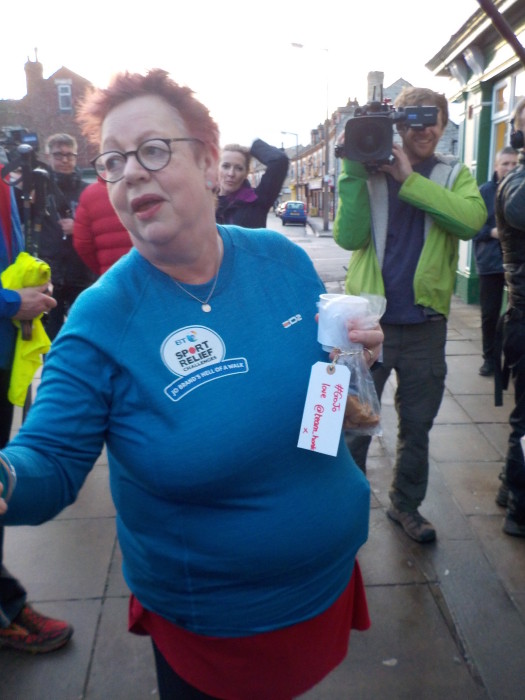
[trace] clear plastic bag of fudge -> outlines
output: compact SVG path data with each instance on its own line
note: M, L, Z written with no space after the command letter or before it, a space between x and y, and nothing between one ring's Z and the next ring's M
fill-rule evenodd
M343 422L343 429L345 433L363 435L382 435L380 416L380 404L371 373L363 351L342 352L335 360L336 364L344 364L349 368L350 372L349 386Z
M322 343L324 349L333 353L333 361L337 364L345 364L350 370L349 388L342 430L349 434L372 435L382 435L380 416L380 404L370 369L366 361L367 350L360 344L350 342L348 338L348 324L351 323L352 327L367 330L376 328L386 308L386 301L383 296L362 294L359 298L345 295L325 295L318 304L320 324L318 340Z

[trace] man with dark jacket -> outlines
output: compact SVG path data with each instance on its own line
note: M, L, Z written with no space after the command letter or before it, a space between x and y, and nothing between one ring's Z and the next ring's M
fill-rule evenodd
M496 221L502 250L506 284L508 289L508 307L504 317L503 346L505 369L513 379L515 391L515 406L510 415L510 432L504 472L508 493L506 517L502 529L508 535L525 537L525 460L522 439L525 435L525 151L525 99L521 99L516 106L512 123L515 130L511 140L512 145L520 149L519 164L502 182L497 191L495 206Z
M83 181L76 166L77 150L76 140L68 134L54 134L47 139L46 150L51 170L49 201L48 212L44 218L38 244L39 257L50 265L53 285L53 295L58 305L50 312L46 320L46 331L51 341L57 335L71 306L79 294L94 281L95 276L79 257L73 246L73 226L76 207L81 193L88 183Z
M518 152L513 148L509 146L499 151L495 160L495 171L492 179L481 186L480 191L486 205L488 216L485 223L473 240L475 261L479 277L483 363L479 370L480 376L490 376L494 374L494 355L496 330L501 311L503 297L504 281L503 261L494 214L494 202L498 184L518 163Z

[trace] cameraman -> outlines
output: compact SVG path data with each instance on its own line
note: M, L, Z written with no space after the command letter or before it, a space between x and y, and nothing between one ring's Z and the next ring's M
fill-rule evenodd
M398 441L388 516L402 527L406 534L417 542L430 542L436 539L435 527L417 511L426 494L429 468L429 433L443 396L446 371L445 352L448 313L456 275L459 241L471 239L485 222L487 212L476 182L467 167L450 157L438 155L435 150L448 122L448 105L445 97L429 89L408 87L403 89L395 102L396 108L411 106L434 106L438 108L437 124L413 129L400 121L397 126L403 144L393 144L393 161L370 174L363 164L345 159L339 183L339 203L334 226L334 238L341 247L352 251L346 282L346 293L356 295L367 293L385 295L388 306L381 322L385 337L382 363L374 368L373 376L379 398L392 369L396 372L397 386L395 403L398 415ZM365 471L366 458L371 438L367 436L348 436L348 445L357 464Z
M73 245L73 227L75 211L80 195L88 183L82 181L79 171L76 166L77 152L77 141L69 134L54 134L47 139L46 152L51 170L50 193L50 205L43 221L39 242L39 257L50 265L53 285L53 295L58 304L49 314L46 321L46 332L52 341L62 326L72 304L80 293L93 283L96 277L79 257Z

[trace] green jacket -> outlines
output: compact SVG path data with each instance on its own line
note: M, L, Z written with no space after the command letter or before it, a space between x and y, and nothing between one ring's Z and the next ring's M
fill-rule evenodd
M413 284L416 303L448 316L451 297L454 289L458 258L459 241L473 238L487 219L487 211L475 180L466 166L449 157L435 154L439 161L433 170L430 179L413 172L402 185L398 195L402 200L425 211L425 240L414 277ZM344 249L355 251L351 256L346 281L346 293L356 295L362 292L384 295L384 285L381 271L386 242L388 215L388 194L386 176L382 173L370 175L362 164L344 159L342 173L339 179L339 202L333 229L335 241Z

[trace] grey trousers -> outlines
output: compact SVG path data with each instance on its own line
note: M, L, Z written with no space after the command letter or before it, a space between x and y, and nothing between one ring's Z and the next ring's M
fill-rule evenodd
M429 433L439 409L444 391L446 371L445 349L447 326L446 319L439 316L436 320L404 325L382 324L385 337L382 363L377 365L372 373L379 399L392 370L396 371L397 382L395 405L398 417L398 433L393 478L389 494L393 505L400 510L415 511L425 498L428 482L429 456ZM348 435L347 442L354 460L362 470L366 472L366 460L371 437Z

